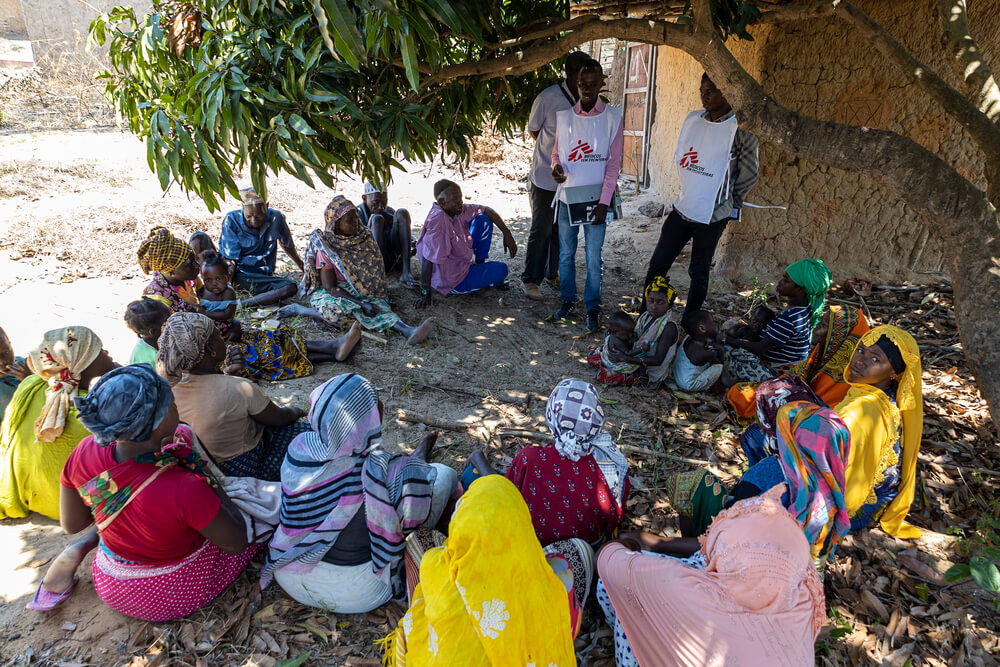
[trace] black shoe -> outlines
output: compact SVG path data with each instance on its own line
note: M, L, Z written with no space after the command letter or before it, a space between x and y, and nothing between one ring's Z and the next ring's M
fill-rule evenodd
M599 331L600 327L600 309L595 309L587 312L586 319L586 329L588 333L594 333Z
M560 307L551 317L552 320L568 320L575 312L575 304L570 302L563 302Z

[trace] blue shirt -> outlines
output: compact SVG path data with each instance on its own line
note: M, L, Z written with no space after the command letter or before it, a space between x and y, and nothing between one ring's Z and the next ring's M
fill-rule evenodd
M808 307L787 307L771 320L761 332L761 338L772 341L775 345L763 356L766 361L782 364L795 364L807 358L810 353L812 329L810 318L810 311Z
M231 211L223 219L219 248L221 255L236 262L238 270L251 274L270 276L274 274L278 244L287 247L293 247L294 243L284 215L279 211L268 208L266 216L266 223L258 230L252 230L246 224L243 216L242 209Z

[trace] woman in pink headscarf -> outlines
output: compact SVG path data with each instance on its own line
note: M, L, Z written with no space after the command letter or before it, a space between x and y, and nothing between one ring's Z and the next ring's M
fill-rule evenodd
M599 582L596 595L614 629L617 667L633 665L707 666L814 665L814 641L826 617L824 595L802 527L780 501L786 487L781 484L761 496L741 501L719 514L696 545L692 537L669 540L638 534L643 543L626 536L602 549L598 557ZM690 556L699 545L701 550L684 560L669 556Z

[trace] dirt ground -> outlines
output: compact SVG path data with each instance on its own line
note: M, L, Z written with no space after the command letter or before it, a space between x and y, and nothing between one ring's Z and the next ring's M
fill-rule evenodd
M928 533L916 543L903 543L874 529L849 538L825 579L831 620L818 643L818 664L996 664L1000 623L991 598L971 582L946 583L940 575L1000 526L996 484L1000 466L992 425L963 360L955 328L950 285L943 281L927 286L887 286L863 301L875 320L907 327L925 349L925 428L920 467L928 490L926 508L910 515ZM428 426L442 430L435 459L461 469L471 450L483 447L501 468L544 427L544 398L565 377L593 378L584 358L599 336L585 334L581 325L545 322L559 300L552 287L544 287L545 303L526 300L518 282L529 225L526 175L531 155L523 143L485 140L465 174L439 164L413 164L393 178L389 204L410 209L418 226L430 206L432 181L444 177L460 180L468 201L489 204L507 221L519 243L519 255L510 262L511 288L456 298L437 298L430 312L440 326L427 345L410 349L394 332L383 342L366 339L348 364L321 364L311 378L268 385L267 392L282 402L305 406L310 388L347 369L370 377L380 389L386 408L385 441L389 447L412 448ZM0 322L21 354L32 348L43 331L75 322L97 330L114 358L126 362L135 339L121 319L125 304L138 296L146 281L135 260L135 249L151 227L161 224L184 236L200 228L217 236L223 212L212 212L174 187L164 194L146 164L142 142L96 122L94 113L63 114L63 122L39 122L36 116L15 117L0 132ZM307 653L308 664L378 664L374 641L384 636L402 613L394 604L366 615L324 614L289 601L275 585L261 594L257 585L260 559L212 604L183 621L148 625L107 610L94 593L87 559L75 594L61 608L47 615L24 610L47 564L68 541L54 521L33 516L0 524L0 663L55 665L295 665ZM633 388L605 388L609 430L628 453L634 472L634 490L628 504L631 525L671 534L676 523L662 492L663 475L705 465L730 482L743 470L736 425L717 396L694 396ZM610 225L605 250L605 312L621 307L631 311L659 225L636 210L651 197L627 195L625 220ZM314 190L285 175L269 181L270 205L285 212L301 252L310 231L322 224L322 210L336 191L360 202L361 183L344 176L335 191ZM577 642L580 664L613 665L609 631L593 609ZM715 279L709 304L721 316L741 312L750 287ZM415 324L423 315L412 308L415 295L390 279L390 293L405 321ZM685 295L687 255L681 256L671 278ZM858 296L838 289L832 296L861 306ZM311 338L339 333L303 324ZM775 283L783 266L761 280ZM581 290L585 270L577 264Z

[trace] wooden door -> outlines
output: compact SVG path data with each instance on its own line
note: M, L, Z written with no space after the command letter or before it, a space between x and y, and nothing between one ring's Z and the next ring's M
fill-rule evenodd
M648 151L649 145L648 135L655 68L655 50L651 45L630 43L627 48L623 106L624 142L622 173L634 177L638 183L645 185L648 181L647 174Z

